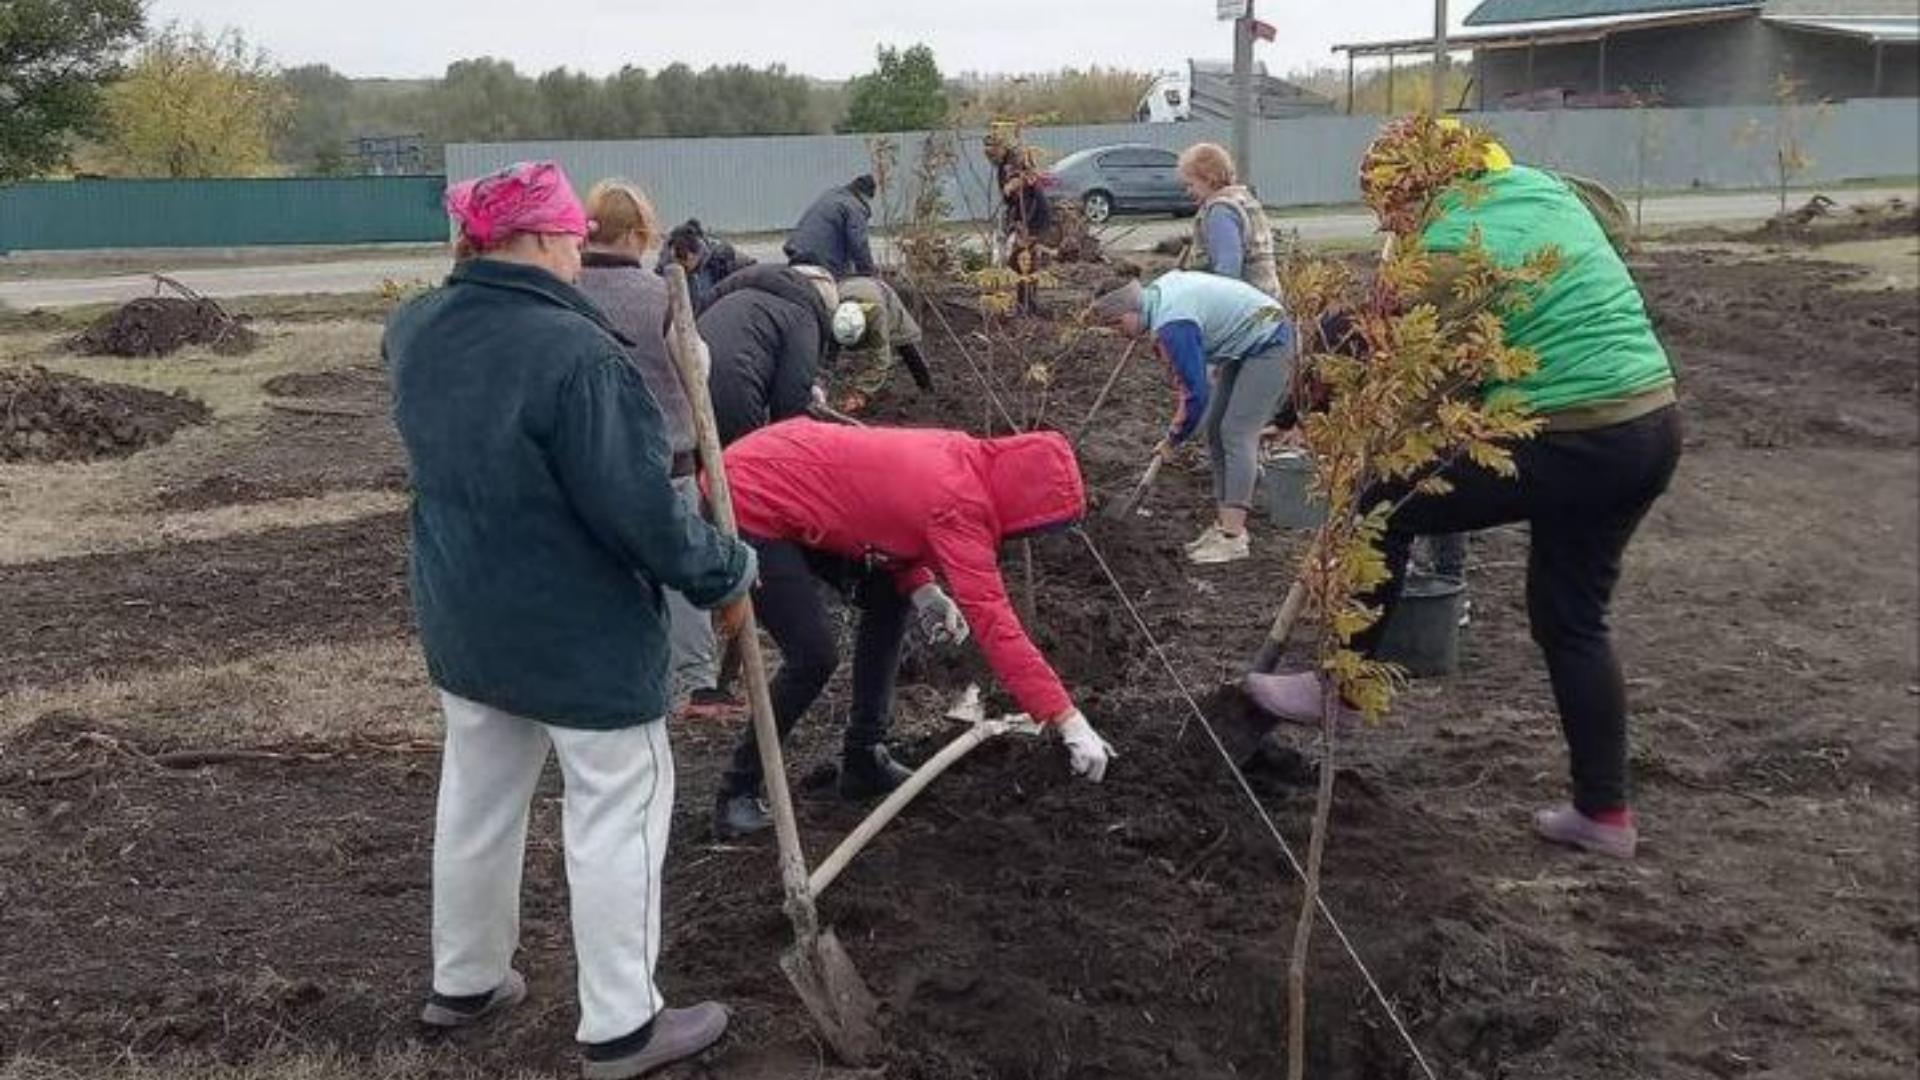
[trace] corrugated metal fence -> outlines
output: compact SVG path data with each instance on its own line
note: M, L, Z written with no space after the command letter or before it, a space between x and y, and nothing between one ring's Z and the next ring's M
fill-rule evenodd
M450 179L472 178L521 159L550 158L561 161L575 182L583 187L602 177L625 176L644 184L669 223L695 216L714 229L753 231L787 229L819 192L870 168L869 140L861 135L452 145L446 155ZM1766 189L1774 184L1777 112L1770 108L1491 112L1466 118L1493 128L1520 159L1586 175L1630 193L1643 182L1647 191ZM1277 207L1343 204L1357 201L1357 161L1379 126L1380 118L1335 116L1257 122L1250 175L1264 201ZM1920 100L1852 101L1822 109L1804 108L1798 120L1811 163L1797 184L1920 175ZM1218 122L1045 128L1032 131L1030 140L1056 155L1114 142L1140 142L1176 150L1201 140L1229 142L1229 126ZM991 188L980 153L980 132L964 134L958 180L944 184L955 217L978 217L990 203ZM900 148L900 173L907 174L925 135L888 135ZM908 192L891 200L903 206Z
M441 177L368 177L333 179L42 182L0 186L0 250L373 243L442 240L448 231L441 208ZM714 229L738 232L786 230L819 192L871 168L870 139L862 135L452 145L445 152L450 180L478 176L520 159L557 158L581 187L606 176L627 176L646 186L669 224L695 216ZM1772 108L1486 112L1469 118L1493 128L1520 159L1595 177L1628 194L1642 185L1649 191L1764 189L1775 183L1778 113ZM1334 117L1257 122L1250 176L1265 202L1277 206L1333 205L1356 201L1356 162L1379 126L1379 117ZM1811 163L1795 182L1811 184L1920 175L1920 100L1853 101L1823 109L1803 109L1798 122ZM1056 155L1114 142L1141 142L1177 150L1200 140L1228 141L1226 124L1187 122L1036 129L1031 140ZM981 218L992 204L992 187L980 149L980 132L962 134L956 178L942 182L954 218ZM925 134L887 136L899 147L899 174L909 177ZM895 217L912 195L905 184L887 196Z
M449 234L441 200L445 182L440 176L271 179L44 181L0 186L0 251L170 247L211 247L292 244L345 244L440 240Z

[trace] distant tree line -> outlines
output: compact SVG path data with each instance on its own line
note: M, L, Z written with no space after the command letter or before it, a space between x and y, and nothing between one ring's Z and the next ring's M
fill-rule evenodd
M776 67L717 66L698 71L678 62L653 72L631 66L601 78L563 68L529 76L501 58L456 61L436 80L351 79L323 64L282 69L237 31L146 25L142 0L0 0L0 167L0 181L69 172L118 176L196 177L352 173L369 168L353 149L360 138L418 136L419 164L437 168L442 146L455 142L721 136L922 130L956 124L979 126L1004 115L1032 124L1117 122L1130 119L1147 76L1105 69L948 81L927 45L879 48L874 69L842 86L815 81Z

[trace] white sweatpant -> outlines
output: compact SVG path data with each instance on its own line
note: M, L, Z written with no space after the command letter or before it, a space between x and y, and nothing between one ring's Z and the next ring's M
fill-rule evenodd
M443 692L446 727L433 856L433 989L443 995L462 996L488 992L505 980L519 937L519 899L530 805L550 746L556 751L564 779L563 830L581 1016L576 1038L589 1043L618 1039L647 1023L664 1004L653 980L661 943L660 882L672 816L675 776L666 723L653 722L615 731L585 731L544 725Z

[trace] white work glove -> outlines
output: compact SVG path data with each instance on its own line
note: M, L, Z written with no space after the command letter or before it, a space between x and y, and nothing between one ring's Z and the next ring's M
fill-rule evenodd
M824 388L817 383L811 387L810 396L811 407L824 408L828 406L828 397Z
M916 589L911 597L921 629L931 643L938 645L958 645L967 641L970 635L970 628L957 605L939 585L929 583Z
M1110 760L1117 755L1108 742L1096 732L1088 720L1077 708L1053 727L1069 752L1069 761L1072 772L1095 783L1101 783Z

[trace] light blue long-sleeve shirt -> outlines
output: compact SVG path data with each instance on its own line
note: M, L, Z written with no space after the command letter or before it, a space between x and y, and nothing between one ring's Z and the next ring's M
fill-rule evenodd
M1182 403L1167 435L1175 445L1191 438L1206 409L1211 392L1205 367L1237 361L1287 339L1291 332L1280 303L1245 282L1205 272L1175 271L1165 274L1143 290L1142 315L1172 370Z
M1281 303L1240 279L1196 271L1174 271L1164 274L1143 290L1142 317L1154 333L1168 324L1184 320L1194 322L1200 329L1200 343L1210 364L1241 359L1269 345L1286 332L1285 312Z

